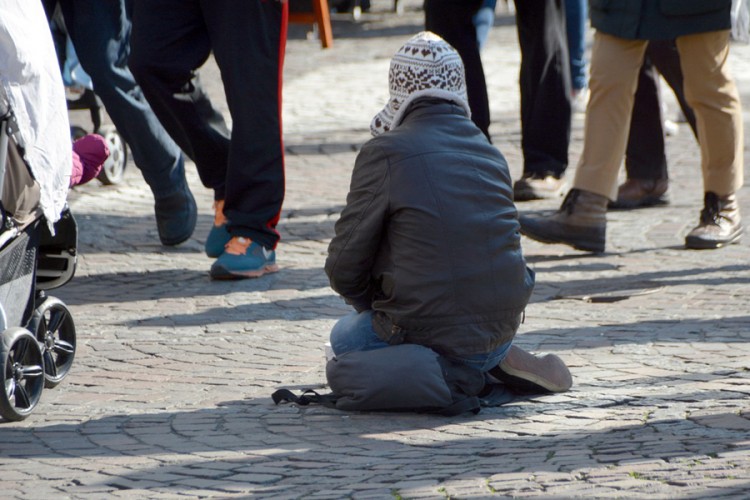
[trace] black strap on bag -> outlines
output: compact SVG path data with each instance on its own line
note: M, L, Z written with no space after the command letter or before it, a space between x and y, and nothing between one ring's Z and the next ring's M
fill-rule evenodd
M272 394L272 398L275 404L286 403L292 403L301 406L307 406L311 404L319 404L329 408L337 409L336 402L339 398L334 393L320 394L311 389L308 389L298 396L287 389L279 389ZM447 407L438 409L428 410L413 410L418 413L433 413L445 416L456 416L468 412L479 414L482 405L480 399L476 397L470 397L459 401ZM410 411L408 410L399 410L402 411Z
M279 389L272 394L272 399L276 405L283 402L296 404L300 406L306 406L310 404L321 404L330 408L336 408L336 401L338 398L333 394L320 394L312 389L308 389L298 396L287 389Z

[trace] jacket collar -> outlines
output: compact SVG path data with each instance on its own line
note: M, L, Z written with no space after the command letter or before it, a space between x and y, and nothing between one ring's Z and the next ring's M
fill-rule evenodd
M463 104L443 99L431 97L422 97L412 102L403 114L400 125L412 119L427 115L446 114L455 114L465 116L470 119L470 113Z

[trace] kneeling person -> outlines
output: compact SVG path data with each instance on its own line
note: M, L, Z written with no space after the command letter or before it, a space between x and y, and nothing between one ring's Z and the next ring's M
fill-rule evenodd
M346 205L336 225L325 267L331 285L356 311L338 321L330 335L334 355L407 343L423 345L448 358L478 368L511 386L545 392L566 392L572 384L570 372L558 356L534 356L512 345L534 285L534 273L525 265L507 161L470 119L463 63L457 52L444 40L430 32L423 32L410 39L392 58L389 75L390 101L371 123L373 138L363 146L356 160Z

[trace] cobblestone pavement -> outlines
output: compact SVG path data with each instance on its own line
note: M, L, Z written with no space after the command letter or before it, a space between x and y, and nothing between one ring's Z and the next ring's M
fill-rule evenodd
M71 374L55 389L45 390L37 410L23 423L0 423L0 495L4 498L171 498L194 497L343 498L750 498L750 239L718 251L688 251L682 248L684 235L697 221L702 202L698 147L687 128L668 140L672 204L659 208L609 213L608 253L596 256L524 239L527 261L537 271L538 283L516 342L526 349L558 353L571 367L575 385L569 393L533 398L458 418L405 414L350 414L318 407L274 406L269 395L276 389L321 387L325 380L322 348L332 323L348 309L328 287L322 268L333 226L344 200L356 151L368 138L369 119L385 103L388 60L394 51L423 24L416 0L407 1L404 16L384 12L389 2L378 0L357 25L345 16L334 17L335 46L326 52L305 36L306 27L293 25L288 46L284 110L288 191L281 225L280 272L253 281L211 282L202 246L212 220L210 192L201 187L192 164L188 170L201 213L194 239L174 250L158 245L150 193L133 165L123 183L107 187L95 182L75 190L69 199L80 228L78 273L73 281L53 293L72 309L78 333L78 348ZM501 14L484 55L492 105L494 142L507 156L515 179L521 171L517 78L519 55L512 17ZM733 45L731 59L746 105L746 130L750 129L750 45ZM570 157L575 166L581 147L582 116L576 118ZM220 95L220 81L214 66L207 66L204 78L211 92ZM559 200L521 204L522 212L556 208ZM750 218L750 188L739 192L744 213Z

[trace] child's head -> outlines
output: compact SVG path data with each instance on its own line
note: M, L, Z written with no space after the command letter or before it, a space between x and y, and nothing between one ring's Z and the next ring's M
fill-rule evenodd
M408 107L417 97L437 97L455 102L465 109L468 117L470 113L467 94L464 68L461 57L451 45L434 33L426 31L414 36L396 52L390 63L389 78L390 99L384 109L373 118L370 128L374 136L393 129L399 125Z

